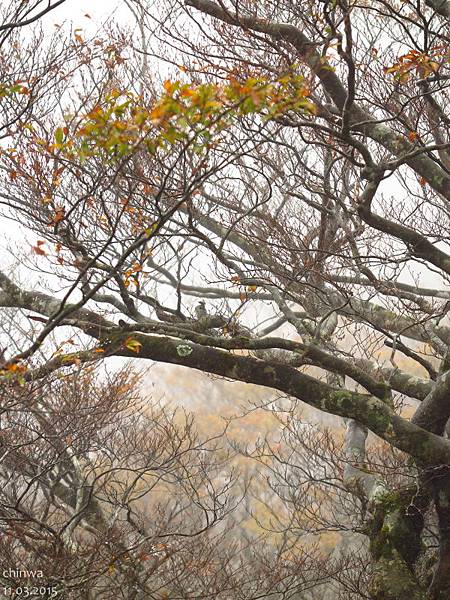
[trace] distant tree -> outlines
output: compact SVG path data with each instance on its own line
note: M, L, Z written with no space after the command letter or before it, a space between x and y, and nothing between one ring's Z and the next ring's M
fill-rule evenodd
M446 429L450 418L449 231L450 171L449 109L449 3L444 1L272 2L189 0L185 3L162 1L156 12L144 2L129 2L138 26L136 33L114 28L86 41L78 31L70 42L54 41L52 59L28 64L20 48L20 28L9 29L0 58L5 67L0 100L8 106L0 164L0 192L6 215L34 238L25 243L14 278L5 269L0 275L0 304L5 310L6 360L1 368L4 382L19 389L54 374L116 356L170 363L235 380L260 385L345 420L347 431L344 446L329 438L319 461L314 437L302 446L301 429L267 452L278 465L275 490L286 507L286 545L296 530L348 529L365 536L369 570L362 555L326 574L342 595L379 600L444 600L450 596L450 443ZM310 497L322 487L322 498L334 498L343 505L331 517L332 506L314 521L297 519ZM282 401L287 420L285 434L295 431L297 414ZM366 453L367 433L377 435L382 448ZM312 485L309 496L296 490L305 480ZM323 461L330 463L320 483L316 481ZM68 352L63 344L75 336L77 345ZM316 459L318 472L301 468ZM366 588L352 583L365 574ZM292 462L282 458L290 446Z
M6 385L2 392L1 417L2 489L0 493L1 592L3 597L29 595L70 598L167 598L190 588L198 593L218 594L223 587L251 588L244 580L246 570L234 575L227 566L232 548L228 524L214 532L214 526L224 521L238 499L232 495L234 473L227 466L227 454L217 451L217 440L200 441L189 414L176 414L161 406L146 404L137 392L138 378L126 369L101 382L94 369L88 368L64 377L55 377L20 386Z

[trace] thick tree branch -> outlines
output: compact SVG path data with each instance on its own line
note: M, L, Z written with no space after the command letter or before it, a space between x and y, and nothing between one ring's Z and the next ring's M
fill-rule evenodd
M354 419L397 448L409 454L424 465L447 464L450 460L450 442L419 427L396 414L385 402L373 396L334 388L307 375L291 367L256 359L252 357L236 355L209 347L205 347L191 342L187 343L164 337L134 334L134 338L141 343L140 358L180 365L232 379L263 386L283 392L300 400L320 410L346 418ZM119 340L105 346L105 350L120 356L135 357L134 353L122 348Z
M435 11L439 14L447 19L450 19L450 2L447 0L426 0L426 4Z

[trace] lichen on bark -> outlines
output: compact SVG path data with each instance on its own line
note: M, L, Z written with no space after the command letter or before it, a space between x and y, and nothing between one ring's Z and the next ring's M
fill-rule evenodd
M422 550L421 534L423 526L423 515L413 504L414 489L407 488L402 490L385 492L377 497L370 522L367 531L370 541L370 551L373 561L374 569L369 592L375 600L426 600L426 593L415 573L415 564Z

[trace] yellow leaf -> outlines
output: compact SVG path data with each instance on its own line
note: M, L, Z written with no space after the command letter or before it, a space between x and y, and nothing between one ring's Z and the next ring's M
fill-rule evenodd
M128 338L125 342L125 347L133 352L138 353L139 353L142 347L142 344L138 341L132 338Z
M162 106L164 105L158 104L160 105L156 105L154 109L150 112L150 119L153 124L157 124L162 120L165 115L167 111L166 107Z
M181 91L179 95L183 98L188 98L193 97L198 95L198 93L197 91L192 89L187 86L184 86Z

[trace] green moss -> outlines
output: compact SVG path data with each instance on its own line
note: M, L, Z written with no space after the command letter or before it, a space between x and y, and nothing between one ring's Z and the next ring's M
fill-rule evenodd
M345 412L354 409L355 401L354 394L346 390L335 390L329 394L328 398L325 398L325 408L329 409L332 412L337 412L341 414L345 414Z
M375 560L386 559L392 560L398 554L407 565L413 565L422 550L420 535L422 524L422 516L409 511L412 491L408 489L396 491L388 491L377 497L375 513L368 527L368 533L370 540L370 551Z
M403 504L401 492L394 490L389 490L379 495L377 499L377 506L385 512L389 512L397 509Z
M424 591L421 590L415 577L405 563L395 552L391 558L381 558L376 564L370 587L369 592L373 600L425 600L426 596Z
M449 370L450 370L450 353L449 351L443 359L440 366L440 373L444 373Z
M391 407L393 407L393 403L391 391L391 388L387 383L383 382L379 382L377 385L377 391L380 398L380 399Z
M359 419L358 411L361 411L361 420L365 423L369 417L370 421L369 426L376 432L387 432L392 426L392 417L390 409L383 400L376 399L367 395L367 402L362 404L360 395L347 390L332 390L323 401L323 409L329 412L340 415L345 417L349 414L353 414L355 419Z
M276 374L276 373L275 369L271 366L265 366L263 370L263 373L268 375L275 376Z
M424 600L426 596L423 590L421 590L412 568L421 550L420 529L405 511L410 499L410 494L403 491L390 491L381 495L378 499L375 514L367 530L370 540L370 550L375 566L370 588L371 597L375 600Z

